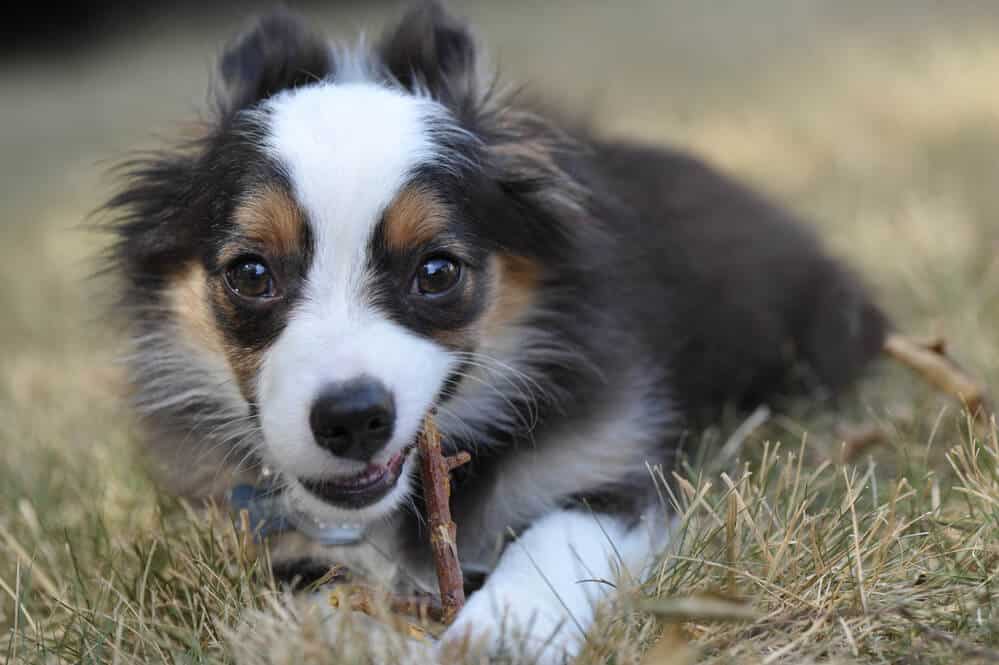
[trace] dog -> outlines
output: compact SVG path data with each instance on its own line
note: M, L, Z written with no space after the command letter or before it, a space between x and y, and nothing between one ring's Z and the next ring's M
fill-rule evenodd
M879 352L889 322L857 275L825 251L816 235L794 216L694 157L672 149L608 139L524 93L505 93L489 75L470 27L434 2L418 3L378 41L350 46L329 43L303 19L283 9L264 17L226 49L220 61L218 94L210 117L179 145L128 161L122 187L109 202L116 239L110 260L123 285L117 308L127 326L129 379L151 457L168 489L187 497L230 501L268 522L276 575L316 577L336 563L409 592L436 589L414 447L427 414L434 414L448 452L467 451L473 460L453 474L452 509L458 527L457 546L472 593L442 643L475 638L496 654L514 637L547 664L575 655L609 585L597 581L646 572L668 540L669 517L649 469L671 469L687 436L730 406L746 408L796 395L834 395L849 387Z

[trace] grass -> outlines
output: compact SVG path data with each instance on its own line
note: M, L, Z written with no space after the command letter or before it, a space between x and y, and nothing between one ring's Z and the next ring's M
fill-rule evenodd
M344 627L336 654L323 645L324 618L275 590L266 571L266 552L250 550L224 521L210 521L159 495L144 476L114 357L119 341L101 322L106 284L85 279L103 240L70 229L109 191L92 166L179 120L202 96L209 57L234 24L216 16L193 26L174 22L103 47L74 61L41 61L3 68L5 125L0 232L0 537L0 659L18 663L362 663L368 648L390 649L392 641L356 622ZM470 3L466 12L481 22L508 70L585 107L607 131L663 140L693 148L812 219L834 250L862 269L901 328L914 334L943 334L961 362L993 387L999 386L999 115L997 23L994 14L955 2L934 14L934 3L800 3L760 0L752 8L712 12L695 3L636 2L628 11L552 4L545 9ZM658 665L685 663L938 663L999 661L999 472L996 426L975 431L956 405L885 362L837 409L803 405L731 440L732 425L705 433L706 452L680 469L676 503L684 524L661 569L601 619L580 662ZM887 440L844 464L839 425L874 423L888 431ZM752 609L752 620L712 622L696 616L708 599ZM321 20L344 31L382 10L325 9ZM689 597L688 620L676 622L676 599Z

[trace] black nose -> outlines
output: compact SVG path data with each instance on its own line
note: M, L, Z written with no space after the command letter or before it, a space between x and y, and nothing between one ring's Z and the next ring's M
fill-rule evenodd
M378 381L364 377L346 382L327 386L311 408L310 425L317 444L335 455L364 462L368 462L388 441L393 433L395 420L394 401L390 392Z

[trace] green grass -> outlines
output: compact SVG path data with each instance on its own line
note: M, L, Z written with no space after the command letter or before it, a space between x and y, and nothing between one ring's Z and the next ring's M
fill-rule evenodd
M0 659L20 663L362 663L371 634L365 621L347 627L335 653L323 644L323 618L275 589L266 572L266 553L246 548L225 520L212 521L158 495L143 473L115 359L121 341L102 322L108 284L86 278L104 240L72 229L110 189L93 165L179 122L203 97L210 58L234 23L216 16L194 27L172 22L68 62L33 62L1 71L6 136L0 162L3 218L0 222L0 500ZM507 70L584 107L607 130L692 147L812 219L832 248L861 268L901 328L915 335L943 334L960 362L993 387L999 386L999 50L997 16L971 6L912 3L808 2L761 0L751 10L647 1L623 11L564 3L510 7L469 2ZM999 445L994 425L974 432L957 405L886 361L836 410L804 404L732 441L733 422L705 434L705 449L731 451L724 459L705 454L678 470L683 526L660 571L603 614L581 661L586 664L767 663L938 663L999 661ZM742 622L666 621L643 610L652 598L731 598L750 605L756 619ZM886 441L843 464L841 426L875 423L889 432ZM333 8L321 20L344 33L372 17Z

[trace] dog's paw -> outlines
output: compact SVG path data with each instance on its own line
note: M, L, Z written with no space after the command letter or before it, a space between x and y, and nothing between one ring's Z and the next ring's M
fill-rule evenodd
M478 654L509 658L512 663L535 663L539 665L562 665L570 661L578 652L582 643L579 631L565 613L564 607L544 602L535 594L508 590L503 594L477 592L472 595L453 623L442 636L438 645L438 663L454 662L457 655Z

